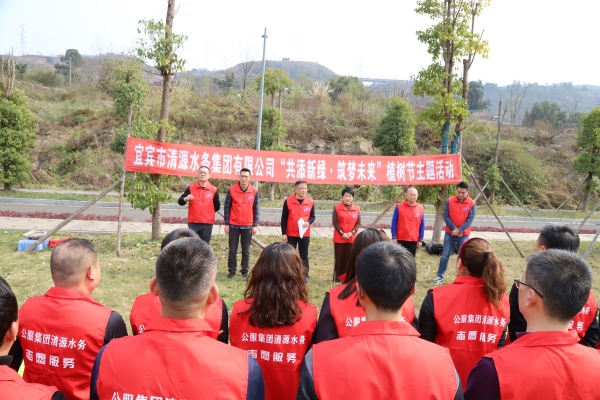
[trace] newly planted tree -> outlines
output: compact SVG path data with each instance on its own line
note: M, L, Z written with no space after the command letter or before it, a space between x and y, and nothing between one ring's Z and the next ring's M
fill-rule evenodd
M581 129L578 134L577 147L582 150L575 159L574 164L574 169L578 172L588 174L586 181L582 210L586 212L588 205L589 195L592 189L596 186L593 180L594 176L600 175L600 107L597 107L587 114L581 119Z

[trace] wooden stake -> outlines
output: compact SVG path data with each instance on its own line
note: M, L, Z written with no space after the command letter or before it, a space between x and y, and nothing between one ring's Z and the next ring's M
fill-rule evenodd
M529 216L533 218L533 216L529 211L521 202L518 198L512 191L506 183L500 175L500 177L501 181L507 189L519 204L528 214Z
M386 214L392 207L393 206L397 204L402 197L406 192L409 186L405 186L400 194L396 197L394 201L389 204L386 208L375 220L370 226L371 228L375 226Z
M118 214L117 236L116 245L116 255L120 258L121 238L122 216L122 212L124 193L126 172L125 167L125 159L122 170L121 186L120 191ZM132 119L133 111L133 104L130 104L128 119L128 123L127 130L125 148L125 156L127 153L127 148L128 140L130 137Z

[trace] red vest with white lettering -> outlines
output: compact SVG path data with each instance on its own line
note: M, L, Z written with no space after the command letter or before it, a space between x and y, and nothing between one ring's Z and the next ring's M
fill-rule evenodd
M286 199L286 203L288 210L288 216L286 228L286 236L299 237L300 235L298 226L298 222L301 217L305 221L309 220L314 201L306 195L300 205L299 201L294 194ZM310 236L310 224L303 236L304 237Z
M342 202L335 206L334 209L337 214L339 224L341 228L344 232L352 232L356 225L358 218L360 214L360 207L352 202L350 210L347 209L345 204ZM352 237L348 239L343 239L341 233L334 229L333 242L336 243L353 243L356 236L358 233L357 231Z
M456 227L457 228L461 227L465 223L472 208L475 204L473 200L467 195L467 198L461 203L456 196L450 197L448 201L449 211L450 218ZM463 235L466 236L470 235L471 227L470 227L463 231ZM452 233L452 230L447 226L445 226L445 232Z
M99 303L90 296L80 291L52 287L45 295L28 299L21 308L19 314L19 337L23 350L25 369L24 378L26 382L56 386L68 400L80 400L89 399L91 372L97 354L103 345L108 320L112 311Z
M416 398L454 400L458 387L453 364L448 350L418 338L419 334L412 326L402 322L380 321L366 321L353 330L349 337L320 343L313 346L313 373L316 395L320 400L339 399L384 399L388 400Z
M56 387L37 384L26 383L19 374L7 366L0 366L0 400L51 400L53 394L59 390Z
M397 204L398 214L397 228L395 235L397 240L401 241L418 242L419 238L420 228L424 211L422 204L416 204L412 206L406 201Z
M595 319L598 308L595 297L591 291L589 297L582 309L572 320L569 325L569 330L575 330L580 338L583 339L588 329Z
M240 226L252 226L254 217L254 200L257 195L257 190L253 185L248 185L246 192L242 191L239 182L229 188L229 192L231 200L231 206L229 214L229 225Z
M213 224L215 219L214 198L217 191L217 188L209 183L207 183L206 187L202 188L198 182L197 182L189 186L190 193L194 198L189 201L188 214L188 222L192 223Z
M336 326L339 338L348 336L354 327L365 321L365 310L359 305L357 305L358 299L356 292L343 300L338 298L339 295L348 284L337 286L328 291L329 297L331 314ZM404 304L402 310L402 317L406 323L412 324L414 319L414 301L411 295ZM355 284L353 280L350 285Z
M210 338L207 333L215 333L204 320L178 320L162 317L158 317L151 320L144 334L132 337L127 337L112 341L105 349L101 357L96 388L99 399L147 399L155 398L170 399L195 399L204 398L213 400L246 399L248 387L248 356L246 352Z
M483 290L483 279L469 276L458 276L452 284L441 286L433 289L434 311L434 316L437 328L436 343L449 349L451 355L464 388L466 388L468 374L482 356L497 349L503 332L507 326L510 314L508 296L504 294L501 310L489 302Z
M161 305L160 298L152 293L137 296L130 311L130 322L134 336L143 333L144 333L150 319L160 316L161 312ZM211 327L215 331L219 331L222 323L222 305L223 301L220 297L215 303L211 305L204 317L204 319Z
M578 344L579 338L575 331L563 332L556 331L552 332L536 332L524 334L510 345L484 356L493 359L498 377L501 399L558 399L565 400L600 399L600 386L597 375L600 368L600 356L597 350Z
M299 301L302 312L301 319L292 325L288 325L271 328L261 328L257 326L252 326L249 321L249 313L245 312L250 308L252 299L236 301L233 307L230 323L230 335L231 345L246 350L257 359L263 374L267 400L296 400L296 394L299 383L302 360L309 347L317 321L317 311L315 306Z

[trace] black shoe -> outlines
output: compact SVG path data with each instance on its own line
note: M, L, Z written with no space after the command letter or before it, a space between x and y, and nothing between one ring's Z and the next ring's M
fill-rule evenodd
M227 279L232 279L235 275L235 273L230 273L227 275Z
M242 272L241 274L243 278L247 278L248 276L248 272Z

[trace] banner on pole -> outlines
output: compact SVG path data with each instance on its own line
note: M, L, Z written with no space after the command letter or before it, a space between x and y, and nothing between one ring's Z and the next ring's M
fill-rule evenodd
M234 148L209 147L159 142L129 137L125 162L126 171L168 175L189 176L197 176L197 171L200 166L208 166L211 172L211 178L237 180L240 169L247 168L252 171L252 179L265 182L294 182L302 179L311 184L332 184L405 185L436 185L455 184L461 181L461 168L460 155L454 154L415 156L373 156L335 155L262 151Z

